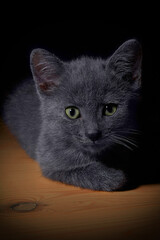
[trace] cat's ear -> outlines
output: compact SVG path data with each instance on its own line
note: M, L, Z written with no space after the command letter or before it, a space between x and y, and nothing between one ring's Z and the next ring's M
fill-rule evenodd
M37 48L39 49L35 49L31 52L30 59L30 63L31 69L36 86L39 93L46 94L50 94L53 90L53 89L59 85L61 76L64 70L64 67L62 62L54 55L47 51L43 49L41 49Z
M136 40L134 38L123 43L115 52L110 58L109 63L109 67L111 67L113 74L117 76L119 78L124 79L127 81L129 81L134 88L137 89L140 87L141 83L141 71L142 53L142 49L140 43Z

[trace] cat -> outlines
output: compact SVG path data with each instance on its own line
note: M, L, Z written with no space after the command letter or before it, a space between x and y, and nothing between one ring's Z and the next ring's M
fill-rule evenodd
M17 138L30 157L34 159L38 162L45 177L68 184L89 189L103 191L117 191L125 188L128 181L127 175L121 167L121 162L123 162L123 152L132 150L136 145L129 136L136 133L136 124L135 120L136 110L135 103L139 96L139 91L141 87L141 74L142 48L140 43L135 39L130 39L125 42L110 56L106 59L87 57L83 56L71 61L64 62L57 57L46 50L42 49L35 49L31 52L30 59L30 63L33 79L28 79L19 84L5 102L3 113L3 119ZM114 159L117 150L122 149L122 157L118 153L117 159ZM114 166L114 161L119 164Z

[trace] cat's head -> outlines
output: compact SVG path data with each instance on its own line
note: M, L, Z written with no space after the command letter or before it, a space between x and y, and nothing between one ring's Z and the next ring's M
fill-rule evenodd
M97 153L116 143L128 146L131 144L124 134L130 131L132 127L130 123L134 114L134 109L132 109L131 101L135 98L137 91L140 87L141 83L141 65L142 53L140 44L135 39L124 42L107 60L84 57L68 62L63 62L54 55L43 49L36 49L31 52L31 67L38 94L41 102L42 117L44 122L46 122L47 133L54 137L60 144L65 142L67 147L74 146L88 152Z

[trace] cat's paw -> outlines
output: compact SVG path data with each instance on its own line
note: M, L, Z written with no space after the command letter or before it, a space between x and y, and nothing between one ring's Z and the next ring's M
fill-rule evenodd
M127 182L127 180L126 176L122 170L111 168L109 168L105 165L101 163L97 162L95 163L93 163L86 168L85 179L84 177L85 181L84 183L85 187L90 188L94 190L105 191L117 191L123 189Z
M112 169L108 169L107 173L101 178L103 179L100 185L100 190L107 191L117 191L122 190L125 186L127 182L127 179L123 171L119 170Z
M42 171L43 175L48 178L68 184L69 184L83 188L85 188L100 191L116 191L120 190L124 187L126 183L126 179L125 175L123 171L110 168L104 168L104 165L103 168L98 164L92 164L86 168L76 169L68 171L60 171L54 172L50 170L52 169L43 168Z

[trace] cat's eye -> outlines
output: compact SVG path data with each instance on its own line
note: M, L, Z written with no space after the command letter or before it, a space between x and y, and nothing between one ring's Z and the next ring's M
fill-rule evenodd
M103 111L103 115L108 116L112 116L117 110L117 104L109 103L110 104L106 104Z
M80 117L80 112L78 108L74 107L69 107L65 109L65 112L67 116L71 119L76 119Z

